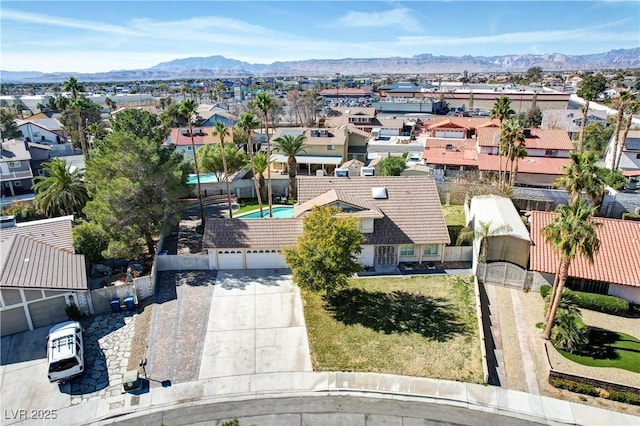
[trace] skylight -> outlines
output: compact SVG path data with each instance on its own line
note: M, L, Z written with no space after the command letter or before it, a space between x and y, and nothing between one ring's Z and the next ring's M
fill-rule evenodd
M388 197L387 191L386 187L372 187L371 189L372 195L374 199L387 199Z

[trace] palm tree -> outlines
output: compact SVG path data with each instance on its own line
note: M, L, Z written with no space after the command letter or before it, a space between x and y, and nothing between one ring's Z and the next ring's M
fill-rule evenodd
M269 159L266 154L262 152L259 152L254 155L252 162L252 167L254 168L258 186L258 193L260 198L265 199L267 194L265 194L264 177L264 172L268 169L269 165ZM261 217L265 217L262 210L262 205L260 202L260 213Z
M84 91L84 88L75 77L71 76L68 80L63 83L62 88L64 91L71 92L71 100L69 103L69 108L75 111L77 124L78 136L85 160L86 162L89 158L89 153L84 134L81 111L87 106L83 99L79 97L79 92Z
M226 127L221 121L217 121L216 125L211 134L213 136L219 136L221 141L221 153L223 165L223 169L226 186L228 202L229 210L229 217L233 219L231 196L229 182L228 172L226 160L225 149L225 138L230 135L229 131Z
M566 174L558 178L554 181L554 186L559 187L564 187L569 194L569 200L570 204L575 204L580 198L583 191L596 207L604 192L604 183L600 169L596 164L598 160L596 156L593 152L578 153L574 151L570 153L570 162L568 166L562 167Z
M117 103L108 97L106 97L104 101L105 105L109 108L109 112L111 112L117 108Z
M633 115L640 113L640 100L635 100L630 102L627 109L628 114L626 120L625 126L621 140L621 145L616 154L614 168L611 170L618 170L622 153L626 139L632 123Z
M622 150L620 139L622 128L623 118L625 110L633 98L629 91L624 91L620 93L620 96L614 101L617 105L617 110L616 123L614 132L613 153L613 157L611 165L611 171L616 171L616 162L617 154L618 150ZM621 144L624 145L624 139Z
M92 141L95 141L96 139L100 139L105 136L107 132L106 131L102 124L98 122L93 122L88 125L86 131L88 135L92 136Z
M57 158L43 164L43 168L47 176L45 177L35 177L37 181L33 188L36 192L36 196L34 200L34 205L38 211L50 217L64 215L70 215L81 212L89 198L88 194L81 175L77 170L72 172L69 166L64 159Z
M515 159L515 165L511 171L511 180L510 185L511 187L515 186L517 178L519 166L519 160L524 158L528 155L524 143L522 143L514 146L511 156L512 166Z
M486 263L489 245L489 239L492 237L503 235L513 230L510 225L504 224L499 226L493 227L491 221L487 222L479 221L480 226L476 229L470 226L463 228L458 235L457 244L459 245L466 241L473 239L480 239L480 244L479 263Z
M525 146L525 136L520 122L515 119L507 119L502 127L501 135L502 135L507 146L505 170L504 180L501 186L506 187L506 170L508 162L512 163L509 169L510 187L515 185L514 165L517 173L517 163L520 158L524 158L527 154Z
M596 210L588 206L584 200L578 200L570 206L560 205L556 210L558 216L548 225L543 230L546 239L561 258L558 267L559 276L557 285L552 289L549 316L544 333L544 338L549 340L555 320L557 311L562 295L562 291L567 280L570 264L577 254L581 254L593 263L594 255L599 251L600 243L595 229L602 224L591 220Z
M585 103L582 109L583 113L581 123L577 150L581 153L583 149L584 137L585 136L584 131L586 125L590 101L595 101L600 93L604 91L606 87L606 79L601 73L596 75L590 75L585 77L581 83L580 87L577 92L577 95L584 99Z
M268 93L263 92L258 94L254 101L254 105L263 113L267 143L267 157L270 162L271 155L271 143L269 137L268 111L274 106L274 101ZM269 218L273 217L273 208L272 203L273 199L271 177L271 168L267 166L268 203L269 207Z
M254 154L254 147L252 134L254 129L259 125L259 122L255 120L254 115L250 112L242 114L236 126L244 132L247 138L247 148L252 168L253 179L261 215L262 217L262 195L258 183L254 161L253 162Z
M501 96L496 99L490 112L490 118L498 118L500 123L501 130L503 125L504 120L515 114L515 111L511 107L511 101L509 97L505 96ZM500 182L502 179L502 153L500 147L498 148L499 162L499 168L498 181Z
M192 122L198 105L192 99L185 99L180 104L179 109L180 113L188 117L188 122L189 132L191 139L191 144L193 155L194 163L197 179L198 197L200 209L201 225L204 229L205 221L204 209L203 204L199 169L193 133Z
M295 136L291 135L284 135L274 139L275 149L287 155L288 155L287 165L289 181L289 199L297 199L297 191L295 179L297 172L297 162L295 156L302 152L305 152L306 144L306 138L303 134Z
M37 103L36 107L39 111L41 113L44 111L45 107L42 103Z

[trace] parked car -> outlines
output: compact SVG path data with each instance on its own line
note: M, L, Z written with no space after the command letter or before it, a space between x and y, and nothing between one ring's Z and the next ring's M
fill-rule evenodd
M48 378L50 382L58 382L63 383L83 373L84 371L84 357L83 332L81 324L75 321L68 321L56 325L50 328L47 342Z

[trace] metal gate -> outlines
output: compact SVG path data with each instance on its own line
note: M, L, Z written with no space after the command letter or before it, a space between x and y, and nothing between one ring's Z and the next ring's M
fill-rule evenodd
M394 266L398 264L397 257L397 251L396 246L390 245L383 245L381 246L376 246L375 255L375 259L374 261L375 265L384 266Z

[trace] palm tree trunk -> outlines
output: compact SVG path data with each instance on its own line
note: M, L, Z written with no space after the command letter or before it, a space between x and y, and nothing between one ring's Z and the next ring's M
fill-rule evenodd
M254 148L252 140L252 133L249 129L248 136L248 146L249 154L251 161L253 180L260 211L261 218L262 216L262 212L263 208L262 203L262 198L261 194L260 187L256 173L255 165L253 161L254 155Z
M288 200L297 198L296 194L295 179L297 171L297 165L296 161L295 156L289 156L288 161L288 165L289 189L289 193L287 199Z
M550 294L550 301L554 300L558 285L561 271L562 267L563 260L561 259L556 269L556 273L554 277L554 280ZM549 312L548 310L545 316L545 322L548 321L549 316Z
M611 171L616 171L616 160L618 151L623 149L620 145L620 133L622 129L623 113L622 107L616 112L618 113L614 134L615 136L613 144L613 156L611 166Z
M568 276L569 262L564 261L560 276L559 282L557 288L556 293L554 296L553 301L550 307L549 316L547 323L545 328L543 337L548 340L550 338L551 332L555 322L557 310L562 296L562 292L566 282Z
M147 245L147 249L150 256L155 254L155 243L153 239L152 234L148 231L150 230L146 230L142 233L144 233L144 237Z
M583 107L583 112L581 124L580 128L578 146L577 148L579 153L583 153L583 147L585 132L585 128L588 114L589 104L589 100L585 98L585 104Z
M205 219L201 188L200 176L198 163L196 153L196 151L193 134L191 121L191 117L189 117L189 134L190 132L192 150L194 158L194 162L197 179L198 196L200 211L201 225L204 229Z
M81 113L79 109L76 109L76 115L78 131L78 137L80 142L84 157L85 161L89 161L89 154L88 149L84 135L84 131L82 122L82 118Z
M624 130L621 141L618 143L622 144L616 152L615 162L613 170L618 170L621 157L625 142L632 123L633 114L629 114L626 121Z
M233 219L232 206L231 195L230 190L229 179L227 169L225 150L224 135L221 135L222 158L223 164L223 169L225 177L225 181L227 193L229 212L229 217Z
M268 196L269 218L273 218L273 207L272 203L273 199L272 189L271 172L270 162L271 152L271 142L269 136L268 113L269 112L265 111L265 129L267 140L267 176Z

